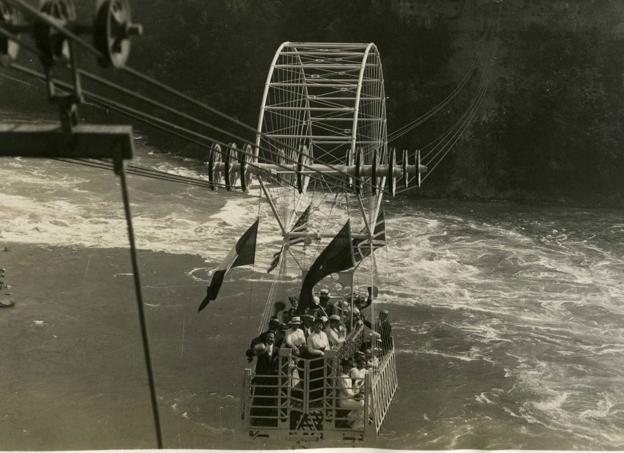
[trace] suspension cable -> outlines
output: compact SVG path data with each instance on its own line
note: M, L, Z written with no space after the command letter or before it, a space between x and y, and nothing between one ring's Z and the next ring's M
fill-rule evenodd
M102 106L151 125L154 123L160 124L162 130L185 140L203 147L210 147L208 143L198 141L201 140L216 143L228 148L231 146L224 142L209 136L204 135L141 111L137 110L95 94L83 89L83 94L93 102ZM35 77L43 81L46 77L41 73L16 64L12 64L11 68ZM70 89L69 85L63 82L57 81L58 85L66 89ZM236 151L248 156L252 155L241 149ZM251 167L262 169L257 165L250 162L247 164ZM267 173L270 178L275 179L279 182L275 176L270 173ZM175 129L178 133L172 133L168 128ZM288 170L288 168L278 164L278 167ZM288 185L295 187L292 183ZM194 139L189 137L196 137Z
M76 42L82 47L99 58L103 57L102 53L65 27L59 24L45 14L37 10L22 0L8 0L10 3L49 25L69 39ZM190 102L192 98L156 80L133 69L126 69L128 73L164 90ZM223 113L212 107L194 100L191 102L232 121L240 125L244 125L248 129L257 133L256 129L239 121L232 117ZM334 166L330 164L324 164L330 169L347 176L347 174ZM311 158L309 154L302 153L306 158ZM269 149L268 152L275 156L275 152ZM327 175L338 179L340 178L333 175ZM302 167L310 168L306 164ZM291 149L290 145L285 147ZM289 160L295 162L294 158Z
M480 66L481 58L478 54L474 66L467 71L451 94L446 98L427 112L414 120L389 134L388 139L389 142L394 141L407 133L422 124L447 105L450 101L446 102L447 99L456 97L463 88L468 82ZM480 41L484 41L491 33L494 26L494 21L491 21L488 25L487 29L484 33ZM500 7L497 15L496 21L500 21Z
M456 130L452 133L450 138L444 143L433 157L429 160L428 164L430 164L438 157L437 161L424 177L423 181L427 179L439 165L442 161L450 152L465 132L473 122L477 112L482 104L490 84L490 69L498 49L496 46L490 54L489 63L489 67L484 66L483 70L487 72L483 81L481 90L457 123L459 125ZM453 128L451 128L442 138L433 141L440 141L427 155L431 154L440 144L442 140L450 134ZM409 190L413 190L414 187L409 187L397 192L397 194L403 193ZM496 20L500 22L500 6Z
M269 148L261 147L257 147L254 142L250 141L239 135L228 131L167 105L125 88L108 80L86 71L80 70L79 73L86 78L118 91L126 95L147 103L199 125L216 131L222 133L251 146L256 147L260 150L268 153L274 157L280 157L295 164L296 159L287 155L283 156ZM325 175L319 170L313 170L311 166L303 164L303 168L312 170L321 177L330 176L334 179L342 183L342 179L338 176L332 175ZM327 165L329 169L333 169L343 176L348 177L346 172L334 167ZM310 156L306 153L302 153L305 158ZM293 150L290 146L288 150Z
M221 146L229 148L229 144L212 137L204 135L165 120L116 102L83 89L84 96L98 106L113 110L126 116L142 122L158 129L164 132L205 148L211 145L191 138L188 135L198 138L220 144ZM10 68L34 77L42 81L45 80L45 76L41 73L14 63ZM56 81L61 88L68 89L72 88L67 84L60 81ZM239 149L238 152L250 157L254 157L249 153L245 152L244 149ZM273 175L268 173L269 177L279 183L279 180ZM248 165L255 168L261 168L257 165L249 162ZM276 164L281 169L290 170L283 165ZM312 170L316 173L323 173L319 170ZM302 167L309 168L305 163ZM294 187L294 184L288 184Z
M462 90L465 87L476 71L476 66L469 69L464 75L458 84L450 94L427 112L388 135L388 143L393 142L400 138L425 122L436 114L449 104Z
M204 188L211 188L210 182L201 179L177 175L163 171L156 170L139 166L127 165L126 169L126 173L131 175L169 182L182 184ZM56 160L61 162L95 168L108 170L112 169L112 164L101 160L75 159L71 159L57 158ZM221 183L213 183L220 188L225 188L225 185Z

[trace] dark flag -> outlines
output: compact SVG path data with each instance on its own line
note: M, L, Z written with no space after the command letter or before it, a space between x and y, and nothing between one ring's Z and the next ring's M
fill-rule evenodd
M304 232L308 231L309 213L310 215L311 204L305 210L299 217L297 221L293 227L290 232ZM278 265L280 261L281 256L284 251L284 246L282 246L279 251L274 254L273 258L267 273L272 272ZM287 244L289 246L305 242L305 237L294 237L288 239Z
M302 285L297 309L297 313L301 314L311 305L313 296L312 292L314 285L328 275L354 267L352 243L350 229L350 223L348 220L345 225L318 257L312 265L306 275Z
M379 213L377 221L373 231L372 250L374 251L386 245L385 222L383 211L382 209ZM363 259L371 254L371 245L369 237L362 239L352 239L354 258L356 263L362 261ZM361 233L366 233L366 228L364 228Z
M238 267L255 263L255 254L257 233L259 222L258 218L255 223L249 228L237 242L235 246L224 260L213 273L211 281L207 291L207 295L198 308L198 312L202 310L208 305L211 300L215 300L217 296L225 276L231 267Z

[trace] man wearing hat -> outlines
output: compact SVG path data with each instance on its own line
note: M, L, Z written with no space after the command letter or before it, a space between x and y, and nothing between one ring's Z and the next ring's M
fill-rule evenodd
M384 309L379 313L379 317L375 325L375 329L381 336L381 340L382 348L384 353L388 351L392 348L392 339L391 334L392 328L388 318L389 318L389 311Z
M245 353L249 362L253 361L255 347L259 344L266 344L266 338L269 333L272 333L274 337L274 342L277 348L279 348L282 342L281 334L279 335L282 325L278 318L274 317L270 319L268 329L252 340L249 348Z
M340 316L336 314L332 314L329 318L329 325L326 329L326 333L328 337L331 347L336 350L340 348L346 339L346 332L342 325L342 322Z
M314 324L315 316L311 314L307 313L302 315L301 316L302 324L302 329L304 333L306 338L308 337L314 326Z
M289 309L282 312L282 320L286 323L294 316L296 316L296 313L298 305L298 301L297 297L293 296L289 296L288 299L291 305Z
M288 325L289 327L285 334L285 342L286 346L291 348L295 354L300 354L300 350L306 343L306 339L304 333L300 328L301 324L301 320L299 316L295 316L290 319Z
M332 306L330 298L329 289L325 287L320 290L319 297L320 301L320 305L324 310L328 316L332 314L334 312L330 313Z
M314 319L319 318L323 316L327 316L327 314L323 307L321 305L321 301L320 297L316 296L314 296L312 300L312 306L307 309L307 313L313 316Z

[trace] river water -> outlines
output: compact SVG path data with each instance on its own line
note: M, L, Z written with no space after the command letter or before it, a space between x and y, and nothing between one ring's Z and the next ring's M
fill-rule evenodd
M624 449L624 217L621 210L436 200L395 200L385 203L388 248L378 252L380 303L390 310L397 347L400 387L377 446L389 448L439 449L466 448L500 449L505 448ZM91 248L126 247L118 187L109 173L58 162L11 159L0 163L0 241L4 244L18 243ZM266 206L260 208L253 197L134 178L130 178L139 248L171 254L199 255L211 263L218 262L259 212L262 218L259 250L267 248L251 274L258 280L267 280L265 269L278 245L278 234ZM196 162L153 153L144 145L139 147L139 164L190 176L200 176L201 167ZM210 425L209 409L179 410L181 404L200 408L200 402L182 392L170 401L175 413L197 419L198 427ZM180 269L189 280L202 285L211 266ZM201 434L216 442L225 426L214 426ZM236 420L237 403L219 407L234 414L218 420ZM229 426L245 449L244 434ZM339 226L343 219L323 223L330 230ZM184 447L184 433L178 433L178 447Z

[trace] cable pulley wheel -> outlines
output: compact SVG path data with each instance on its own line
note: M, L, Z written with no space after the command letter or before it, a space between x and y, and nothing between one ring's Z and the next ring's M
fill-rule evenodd
M253 151L252 147L248 144L245 148L243 153L239 153L240 182L242 191L245 192L247 191L251 183L252 177L252 173L253 172L249 171L248 164L252 161Z
M309 182L310 176L303 173L304 169L312 163L307 146L301 145L299 149L299 153L297 165L296 178L296 182L298 193L302 194L307 191L307 189Z
M131 37L141 35L143 30L141 25L132 23L131 16L131 10L127 0L105 0L98 3L97 11L94 26L94 46L102 53L103 57L99 61L100 65L104 67L112 66L116 68L120 68L126 65L130 53L131 45Z
M70 43L69 39L56 29L49 24L41 20L37 20L34 25L33 32L35 43L42 54L41 58L44 65L50 67L57 61L69 61L70 57ZM71 0L44 0L40 2L40 12L48 16L58 25L64 27L69 23L76 20L76 12L74 4Z
M363 154L363 150L360 148L356 150L355 163L354 175L355 183L355 191L358 195L362 195L362 182L363 164L364 158Z
M402 156L402 177L405 188L409 188L409 178L408 167L409 163L408 158L408 151L407 149L403 149Z
M224 175L226 190L231 191L233 184L235 180L235 175L234 164L237 158L237 147L235 143L230 143L226 148L224 155Z
M218 181L219 176L215 168L221 161L221 147L217 144L213 144L209 151L208 168L208 175L209 185L211 190L216 190L216 184Z
M353 148L349 148L347 152L347 168L351 168L354 164ZM348 172L349 175L347 179L348 183L348 189L351 190L353 189L354 178L351 172Z
M378 187L377 188L378 180L377 182L378 166L378 150L374 149L372 154L371 171L371 193L376 196Z
M420 189L422 181L421 171L421 152L419 148L416 152L416 160L417 178L418 186Z
M387 179L390 192L393 197L396 195L396 178L394 169L396 164L396 148L390 148L388 157L387 168Z
M6 37L0 35L0 65L6 66L16 59L19 51L19 45L17 42L13 41ZM17 25L20 19L18 12L12 6L5 2L0 0L0 28L10 30L12 26Z

